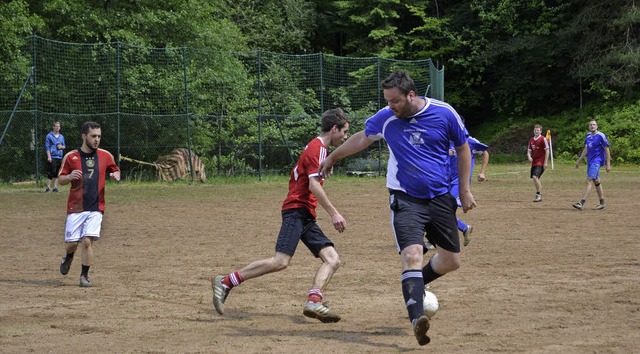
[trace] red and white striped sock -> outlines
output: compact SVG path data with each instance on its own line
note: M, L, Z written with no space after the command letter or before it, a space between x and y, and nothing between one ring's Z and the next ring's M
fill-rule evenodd
M317 288L315 288L308 291L308 301L310 302L317 303L322 302L323 298L323 295L321 289Z
M221 282L230 289L241 284L244 280L239 273L239 272L235 271L237 272L233 272L226 276L225 277Z

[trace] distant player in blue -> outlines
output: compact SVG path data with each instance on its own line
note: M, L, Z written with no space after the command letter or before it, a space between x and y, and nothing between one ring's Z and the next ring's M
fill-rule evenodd
M487 150L489 146L470 136L467 137L467 142L471 151L471 162L470 179L473 174L476 154L482 154L482 162L481 169L478 175L478 181L482 182L486 180L486 169L488 165L489 158L489 154ZM456 151L452 143L449 150L449 160L451 184L450 192L457 200L458 207L462 207L459 195L459 185L457 165L458 160ZM464 246L468 245L470 241L470 236L473 230L472 226L465 223L458 218L457 220L458 228L463 234L464 240Z
M405 72L397 71L385 79L382 83L384 97L388 104L365 122L365 129L355 134L328 156L319 167L321 175L328 176L334 164L340 159L365 149L375 141L384 138L389 150L386 185L390 194L391 219L397 248L402 258L403 271L401 276L402 292L415 337L421 346L431 342L427 332L430 326L429 319L424 313L423 305L424 289L426 284L460 267L460 243L455 216L457 208L456 199L450 194L449 165L449 145L452 141L458 156L458 167L460 198L464 213L477 206L470 190L470 178L471 154L466 138L464 125L459 115L448 103L417 95L414 82ZM439 249L424 267L425 233L428 240Z
M599 203L594 209L599 210L604 209L606 205L603 190L600 179L599 171L603 164L605 164L606 172L609 173L611 169L610 160L610 145L605 134L598 131L598 123L594 120L589 121L589 128L590 132L585 139L584 148L574 167L579 168L580 162L586 155L587 167L587 172L586 187L581 200L572 206L577 209L583 210L586 200L590 193L592 188L592 183L596 188L599 198Z
M53 180L53 192L58 192L58 173L60 169L63 156L64 156L64 150L66 149L64 137L60 132L61 127L60 122L56 121L53 125L52 131L47 134L45 142L45 146L47 154L48 170L45 193L51 191L51 183Z

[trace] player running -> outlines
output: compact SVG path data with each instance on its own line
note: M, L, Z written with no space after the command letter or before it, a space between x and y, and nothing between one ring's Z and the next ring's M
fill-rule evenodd
M473 137L469 136L467 131L467 142L471 151L471 156L470 179L473 174L476 154L482 155L482 163L480 171L477 178L480 183L486 180L486 171L489 160L489 152L486 150L490 147ZM462 206L459 196L459 185L457 163L457 153L452 143L449 150L449 165L451 182L451 187L450 192L456 199L458 207ZM467 224L457 217L457 222L458 230L462 232L464 240L464 246L466 246L470 243L473 227Z
M58 178L61 185L71 184L67 206L67 216L65 230L65 242L66 254L60 265L60 271L64 276L68 273L79 243L82 243L82 268L79 283L81 287L92 287L93 283L89 279L88 273L93 260L93 242L100 238L101 227L105 205L105 182L107 174L116 181L120 181L120 171L111 153L98 147L101 140L101 126L95 122L86 122L82 125L81 134L83 143L81 147L66 154L62 162L62 166Z
M316 258L320 258L322 262L315 276L312 287L308 292L308 298L303 310L303 315L325 322L337 322L342 318L324 304L324 290L332 276L341 264L333 243L322 231L316 222L316 208L319 203L330 216L334 227L340 233L346 229L346 221L329 200L323 189L323 178L318 174L319 165L327 157L328 146L337 146L346 140L350 123L341 108L326 111L322 116L321 133L306 146L290 175L289 192L282 206L282 225L276 243L274 257L255 261L242 268L225 276L220 275L212 279L213 303L217 312L222 315L224 311L224 303L231 290L246 281L266 274L283 270L288 266L301 240Z

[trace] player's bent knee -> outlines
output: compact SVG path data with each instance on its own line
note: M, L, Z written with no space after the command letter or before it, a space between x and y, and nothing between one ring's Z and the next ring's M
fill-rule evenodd
M422 264L423 259L423 254L420 252L406 252L408 253L403 253L403 263L410 264Z
M280 271L285 269L288 267L289 263L288 261L286 262L285 262L278 261L274 262L274 270L276 271Z
M461 259L458 254L451 254L451 255L447 257L443 257L442 262L442 266L447 273L450 272L454 271L460 268L461 264Z
M272 258L272 264L276 271L280 271L286 269L290 263L291 257L289 256L284 256L280 254L278 254Z
M331 260L329 264L330 264L333 269L338 269L341 265L341 261L339 257L335 257L337 258Z
M324 262L332 266L335 266L335 268L339 267L340 263L340 259L338 254L334 247L329 246L324 248L320 251L319 256L323 261Z

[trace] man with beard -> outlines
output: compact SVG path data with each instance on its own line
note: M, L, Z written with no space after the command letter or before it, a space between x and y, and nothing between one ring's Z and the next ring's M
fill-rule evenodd
M62 162L62 166L58 178L61 185L71 184L67 207L67 216L65 228L65 242L66 254L60 265L61 274L66 275L69 271L75 252L82 242L82 267L79 286L84 287L93 287L88 275L93 258L93 242L100 238L101 227L105 205L105 182L107 173L115 181L120 181L120 171L114 160L113 155L107 151L98 148L101 138L101 126L95 122L85 122L81 128L82 143L81 147L66 154Z
M431 342L427 332L430 326L429 319L424 313L423 305L424 287L437 278L460 267L460 242L457 229L456 213L457 205L456 200L449 192L449 176L448 163L450 141L454 145L458 158L459 191L462 209L466 212L476 206L474 199L470 191L470 150L466 138L464 125L459 115L450 105L437 100L417 95L414 81L404 72L397 70L382 82L383 93L388 106L379 111L365 122L365 129L355 134L326 158L319 168L321 176L329 176L334 164L340 159L365 149L375 141L384 138L388 144L389 154L386 185L390 194L391 217L395 241L402 259L402 292L415 337L421 346ZM429 242L438 248L436 253L423 268L425 248L425 232Z

